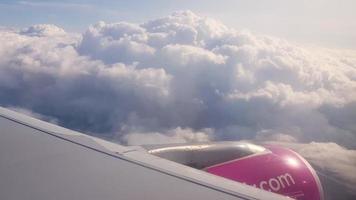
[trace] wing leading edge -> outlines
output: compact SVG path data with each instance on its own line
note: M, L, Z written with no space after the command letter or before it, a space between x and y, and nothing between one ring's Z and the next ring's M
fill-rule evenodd
M54 125L11 111L0 107L0 199L8 200L29 199L40 200L63 199L74 199L79 200L98 199L102 200L111 199L129 199L133 200L140 199L203 199L207 200L214 199L287 199L287 198L242 184L228 180L148 154L142 149L138 147L126 147L89 136Z

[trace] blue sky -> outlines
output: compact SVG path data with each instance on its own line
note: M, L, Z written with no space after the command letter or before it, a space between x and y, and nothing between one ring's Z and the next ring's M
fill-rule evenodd
M335 48L347 48L356 49L356 13L354 10L356 3L354 0L291 0L287 1L279 0L222 0L218 1L206 0L197 0L193 1L183 0L160 0L144 1L132 0L128 1L116 0L102 0L104 1L92 0L87 1L79 0L50 1L34 0L20 1L0 0L0 26L15 27L23 28L33 24L48 23L62 27L68 31L82 32L91 24L101 20L108 22L128 21L133 22L142 22L159 17L165 16L177 10L191 10L196 13L217 19L231 27L239 29L247 29L257 33L271 35L306 44Z

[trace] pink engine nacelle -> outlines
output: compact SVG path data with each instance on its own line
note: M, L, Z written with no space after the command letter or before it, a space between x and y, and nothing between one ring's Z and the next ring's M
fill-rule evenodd
M147 147L149 153L186 165L203 170L209 173L235 181L243 183L265 190L287 196L299 200L324 200L322 187L316 172L306 160L292 150L286 148L274 146L260 146L244 142L219 142L215 143L180 145L164 145Z
M248 184L261 189L281 194L299 200L323 200L323 191L318 176L314 170L306 160L296 153L286 148L268 146L266 151L256 154L244 157L205 168L205 171L220 176L236 181Z

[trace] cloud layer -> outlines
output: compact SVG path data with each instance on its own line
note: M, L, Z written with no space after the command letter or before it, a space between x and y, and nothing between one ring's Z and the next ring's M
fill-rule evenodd
M356 100L356 55L354 51L325 49L313 47L305 47L276 38L253 34L246 31L236 31L215 20L199 16L189 11L175 12L169 16L139 24L124 22L108 24L103 21L91 26L82 34L67 33L62 29L53 25L37 25L20 30L1 28L0 33L0 104L9 107L21 107L55 119L63 126L91 133L102 134L123 141L124 136L130 132L149 133L164 133L179 127L196 133L206 128L211 129L217 139L255 139L256 133L267 131L292 135L297 141L330 141L356 149L356 130L355 126Z

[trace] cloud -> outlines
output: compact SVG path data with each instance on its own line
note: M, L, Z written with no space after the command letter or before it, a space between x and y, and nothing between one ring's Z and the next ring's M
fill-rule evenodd
M177 128L164 131L164 134L157 132L150 133L144 132L143 133L131 131L130 134L125 135L122 140L128 145L159 144L172 144L183 143L204 142L208 142L212 139L212 135L213 131L210 129L206 129L198 131L193 130L188 128L177 127Z
M64 30L54 25L46 24L37 24L39 25L34 25L30 27L24 29L20 31L20 34L31 36L49 36L64 35L66 34Z
M53 25L37 25L19 30L0 28L0 105L25 108L39 114L57 119L59 124L64 126L93 134L104 135L122 142L126 135L130 133L166 134L180 127L195 132L205 129L212 129L216 140L228 140L253 139L265 130L275 133L284 133L301 142L333 142L351 148L356 148L356 133L354 120L356 96L356 63L355 50L334 50L304 46L273 37L232 29L215 20L197 15L190 11L179 11L168 16L139 24L127 22L110 23L100 22L89 27L83 34L67 33L62 29Z
M308 145L300 145L297 150L298 152L316 166L322 171L326 174L334 174L334 177L337 177L338 181L343 182L351 189L355 190L356 180L356 175L349 172L354 172L356 169L356 150L349 150L342 147L334 143L316 143L314 142ZM333 159L329 159L332 154Z
M93 57L91 58L99 59L107 63L114 63L118 62L129 63L141 61L143 59L147 59L154 54L155 50L154 48L146 44L146 39L145 29L144 29L138 25L125 22L123 22L112 24L107 24L104 22L100 22L91 27L84 33L83 38L78 48L79 53Z
M8 107L6 108L23 114L31 117L45 121L47 121L53 124L58 124L58 120L54 118L47 116L42 115L38 113L35 113L30 110L18 107Z
M112 65L106 65L98 60L92 60L84 56L79 55L76 48L78 38L69 34L59 35L38 34L36 36L10 31L3 31L1 37L2 47L0 51L0 82L1 104L7 106L23 107L40 114L57 118L60 124L72 128L92 132L109 132L120 126L128 114L137 113L141 115L159 109L167 97L169 84L171 76L162 69L154 68L137 69L136 65L126 65L118 62ZM45 26L45 30L39 32L52 32L52 27Z
M260 142L267 141L284 142L297 142L297 139L290 135L282 133L276 132L275 132L272 130L263 130L259 132L258 132L254 140Z

